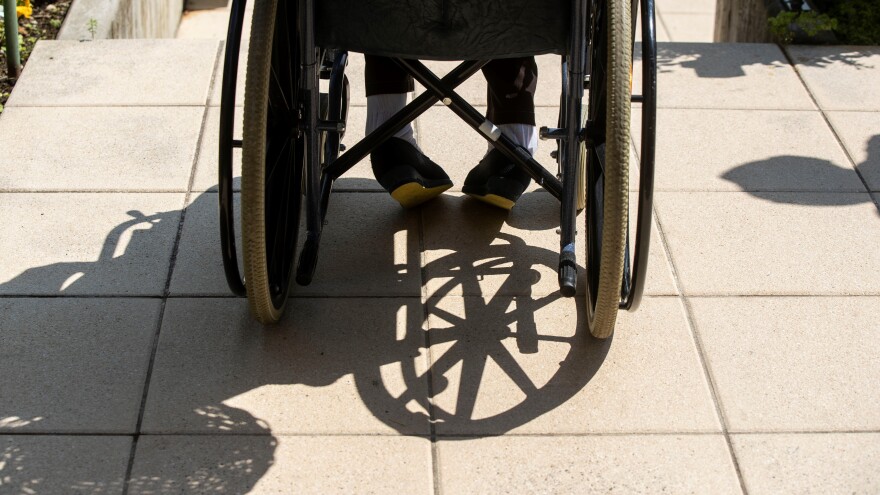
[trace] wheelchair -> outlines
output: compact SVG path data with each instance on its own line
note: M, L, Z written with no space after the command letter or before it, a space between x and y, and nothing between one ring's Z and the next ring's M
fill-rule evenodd
M233 0L224 59L219 128L219 194L222 255L227 282L234 295L247 296L253 317L267 325L282 317L293 280L307 286L314 276L325 217L335 181L390 136L440 101L560 201L560 248L558 276L562 296L575 296L577 275L576 220L581 209L585 220L586 315L591 334L600 339L612 335L619 309L635 311L643 294L651 230L656 110L656 48L654 0L509 0L503 3L478 0L396 2L392 0L255 0L246 75L242 140L233 139L236 87L246 0ZM558 128L541 127L540 138L556 140L557 173L553 174L454 91L492 59L550 53L561 55L562 86ZM349 84L345 72L349 51L390 56L427 89L401 111L348 150L340 144L348 120ZM635 241L630 248L629 202L630 114L634 109L642 114L639 177ZM241 205L243 277L239 270L234 228L232 149L242 148ZM641 95L632 94L635 38L639 11L641 15ZM465 60L440 79L419 60Z

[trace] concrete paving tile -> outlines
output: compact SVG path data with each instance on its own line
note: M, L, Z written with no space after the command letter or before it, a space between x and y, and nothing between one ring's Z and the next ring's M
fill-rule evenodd
M880 372L880 348L875 339L880 326L875 316L880 308L880 297L820 298L814 297L750 298L693 298L691 302L707 362L714 379L721 404L731 431L813 431L879 429L880 411L875 400L867 399L880 394L876 378Z
M235 106L243 106L246 81L246 76L249 45L249 36L245 30L242 36L240 48L236 82L235 101ZM221 101L226 44L225 40L220 42L219 58L215 67L208 99L209 106L219 106Z
M261 327L249 314L246 301L238 298L202 299L170 299L167 305L145 413L143 430L150 433L281 434L429 434L422 307L418 298L321 299L317 298L292 298L284 321L272 327Z
M0 190L27 190L186 191L193 164L204 107L128 108L30 108L12 107L5 110L0 125L0 146L5 152L0 164L4 172L0 185ZM39 146L28 145L36 136L40 138Z
M131 447L131 439L126 437L102 436L98 437L80 436L31 436L0 436L0 480L3 493L37 494L41 493L90 494L122 494L127 465Z
M529 295L540 296L558 293L559 235L555 232L559 225L559 202L551 195L541 190L524 194L510 213L465 196L446 194L423 207L424 223L424 270L428 295ZM579 292L584 292L583 259L579 259ZM583 222L578 220L578 230L583 229Z
M343 493L398 493L429 494L433 491L430 445L429 439L403 436L394 437L382 436L281 437L149 436L139 442L128 493L136 494L177 493L248 493L252 494L283 493L312 494Z
M655 436L651 435L622 436L550 437L502 437L475 439L450 439L439 442L438 456L441 489L446 493L466 494L475 493L660 493L704 493L731 494L740 493L740 485L722 435Z
M880 489L880 478L877 468L880 463L880 436L876 433L851 433L842 434L733 435L732 442L747 489L753 494L793 493L810 494L845 493L877 493Z
M206 40L115 40L75 41L41 41L37 45L22 76L9 99L8 106L78 106L101 105L204 105L218 51L218 41Z
M565 299L555 296L540 298L496 296L492 299L479 297L428 299L428 306L436 428L441 435L522 433L529 434L563 434L605 432L714 432L720 430L706 380L678 298L647 298L636 313L620 312L614 339L601 341L588 337L583 298Z
M370 160L369 155L341 177L334 184L334 191L366 191L385 192L384 188L375 180ZM365 137L366 114L366 107L350 106L346 131L342 142L349 149ZM414 124L414 133L418 141L419 138L419 126Z
M37 295L161 295L164 289L184 198L182 194L46 194L8 193L0 195L0 242L0 294Z
M453 191L460 191L466 177L470 170L476 166L486 153L488 149L487 141L456 115L444 107L435 107L426 112L418 121L419 135L419 144L424 153L444 168L454 182ZM535 158L554 174L558 168L555 161L549 154L556 149L556 141L539 140ZM558 105L554 108L540 107L536 109L537 126L557 127L559 114ZM528 190L532 191L543 189L532 181ZM477 110L485 115L486 107L478 107Z
M208 107L207 114L195 174L193 189L197 191L207 191L216 192L218 181L218 157L219 107ZM384 190L374 178L368 156L336 181L334 187L334 191L367 191L384 192ZM352 106L349 110L347 129L342 142L350 148L364 137L366 117L366 111L364 107L357 107ZM236 192L240 191L241 160L241 153L240 149L233 149L233 171L234 181L233 188ZM244 107L236 107L236 118L234 134L234 139L241 139L242 112Z
M418 213L404 210L386 193L337 193L331 197L316 273L311 286L294 285L291 289L292 296L315 295L334 297L347 296L419 296L421 292ZM205 193L195 199L188 209L170 291L176 295L229 295L229 290L225 281L220 253L217 196L212 193Z
M715 13L716 2L712 0L660 0L656 3L656 7L663 14L694 13Z
M864 186L853 169L835 137L819 112L790 111L677 109L660 109L658 115L656 158L655 191L821 191L864 192ZM641 112L632 112L635 145L640 146Z
M822 109L831 110L844 110L875 111L880 110L880 85L876 84L880 76L880 47L818 46L791 46L787 49L806 84Z
M868 194L829 193L659 193L655 194L655 208L685 295L831 295L880 293L880 278L863 275L880 271L880 253L874 247L880 243L880 225L876 222L877 212Z
M661 17L663 26L668 32L670 40L676 42L698 42L709 43L713 42L714 36L714 23L715 17L714 12L706 13L668 13L661 10Z
M863 177L872 191L880 191L880 113L854 112L825 112Z
M174 296L187 295L210 295L223 296L232 295L227 284L222 263L219 227L218 204L219 198L216 193L203 193L193 199L188 206L170 285L170 294ZM240 208L240 194L234 195L236 245L240 274L242 269L242 254Z
M779 48L771 44L679 43L659 43L658 48L658 107L665 108L787 109L814 110L815 106L796 74ZM633 76L635 94L641 94L641 64L635 64ZM640 56L638 49L635 55Z
M133 433L139 412L153 338L159 318L160 301L143 299L43 298L0 299L3 317L0 321L0 338L4 343L0 352L0 376L4 377L3 392L0 396L0 432L33 433Z
M209 107L206 111L205 122L203 127L198 156L196 162L193 183L193 191L207 191L216 192L218 183L219 128L220 114L220 107ZM234 191L240 191L241 162L241 149L233 148L233 163ZM242 139L242 115L243 107L235 107L233 139Z

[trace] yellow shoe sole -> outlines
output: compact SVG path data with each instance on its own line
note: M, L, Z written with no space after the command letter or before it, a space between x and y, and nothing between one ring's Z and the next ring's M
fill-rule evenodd
M451 184L444 185L431 188L426 188L416 182L412 182L402 185L391 192L392 198L399 202L405 208L411 208L417 206L438 196L451 187Z
M473 198L494 206L510 211L515 204L515 202L501 196L495 195L496 194L479 195L468 193L469 196Z

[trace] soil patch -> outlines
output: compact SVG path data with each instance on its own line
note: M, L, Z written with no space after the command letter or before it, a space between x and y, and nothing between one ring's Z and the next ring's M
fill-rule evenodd
M55 39L68 10L72 0L33 0L31 4L33 11L32 18L18 17L21 61L24 66L36 43L42 39ZM0 20L0 68L0 113L14 86L14 80L9 78L7 73L6 52L5 46L6 40L6 34L2 20Z

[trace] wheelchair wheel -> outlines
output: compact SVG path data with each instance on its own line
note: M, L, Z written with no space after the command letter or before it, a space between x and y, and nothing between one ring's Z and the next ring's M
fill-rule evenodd
M589 124L587 144L582 151L582 159L586 160L586 212L587 314L590 331L596 338L608 338L613 332L620 303L628 238L628 181L629 167L632 51L631 5L629 0L594 1L589 57L590 69L590 87L587 120Z
M303 200L304 160L304 138L295 131L301 110L299 52L296 28L296 3L282 0L255 0L248 64L246 75L242 161L242 225L244 272L250 309L257 320L264 324L279 321L287 300L294 265Z

